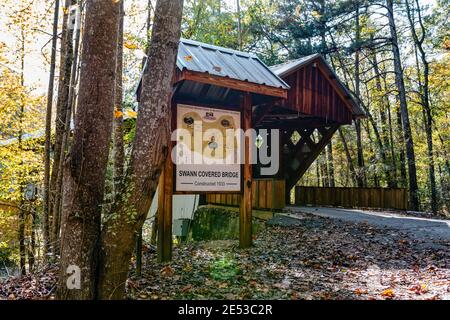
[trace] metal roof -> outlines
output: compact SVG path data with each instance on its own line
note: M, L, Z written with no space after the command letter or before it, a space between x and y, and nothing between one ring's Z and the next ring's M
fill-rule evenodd
M186 69L191 71L205 73L237 80L250 82L268 86L286 89L291 88L280 77L273 72L255 55L243 52L221 47L181 38L178 52L177 61L177 65L180 70Z
M297 69L304 65L321 56L320 54L312 54L314 55L310 55L302 57L298 59L292 60L279 64L269 67L274 73L281 77L287 75L296 69Z
M319 59L328 70L333 77L337 84L340 89L349 97L350 103L352 107L352 111L353 115L358 116L366 116L366 114L359 104L357 100L354 96L349 90L341 81L334 71L325 59L321 54L313 54L311 55L302 57L298 59L288 61L284 63L276 65L270 67L271 71L281 77L284 77L306 65L318 59Z

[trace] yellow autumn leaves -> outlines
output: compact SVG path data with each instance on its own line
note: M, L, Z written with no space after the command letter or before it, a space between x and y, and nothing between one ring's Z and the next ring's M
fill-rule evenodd
M124 43L124 47L130 50L134 50L139 49L139 46L135 43L129 40Z
M124 111L119 110L116 106L114 113L114 117L117 119L122 117L130 119L136 119L137 117L137 112L131 109L127 109Z

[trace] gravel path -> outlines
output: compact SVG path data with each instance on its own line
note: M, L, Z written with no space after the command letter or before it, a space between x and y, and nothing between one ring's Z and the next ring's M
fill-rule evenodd
M444 220L413 217L408 217L392 213L380 212L365 210L347 209L320 207L289 207L289 211L294 214L303 213L307 213L323 217L341 220L347 222L360 223L364 223L381 228L386 228L398 230L407 233L410 237L421 241L426 246L434 247L440 245L436 242L446 241L450 241L450 220Z

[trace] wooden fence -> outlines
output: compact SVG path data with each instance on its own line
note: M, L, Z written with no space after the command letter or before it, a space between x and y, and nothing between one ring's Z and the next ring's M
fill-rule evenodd
M285 207L285 180L263 179L254 179L252 185L253 205L253 209L277 210L281 209ZM240 206L241 197L240 194L206 194L206 203L230 206Z
M379 208L403 210L407 210L408 206L408 196L407 189L403 188L371 188L323 187L309 187L297 186L295 189L295 205L304 206L308 205L317 206L352 207L358 207Z

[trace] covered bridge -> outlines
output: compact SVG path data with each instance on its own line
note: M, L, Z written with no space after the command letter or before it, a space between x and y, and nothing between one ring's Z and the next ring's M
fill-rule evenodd
M285 63L268 67L255 55L186 39L181 39L178 53L176 73L174 77L174 85L173 98L175 102L218 107L240 110L243 93L249 93L252 107L252 127L256 129L271 129L276 128L282 130L282 148L280 156L283 160L283 164L278 173L271 178L286 180L286 191L290 190L303 175L331 139L339 126L352 124L352 120L366 116L363 111L346 87L342 83L322 55L316 54L289 61ZM320 140L316 141L311 137L314 132L319 132ZM137 92L137 100L140 102L141 80ZM295 131L300 136L300 140L292 138ZM254 176L259 177L259 171L254 169Z
M270 67L266 66L256 55L189 40L181 39L177 59L177 66L173 79L173 90L172 105L175 106L179 103L242 111L242 129L280 129L280 151L281 167L275 175L261 177L259 165L243 165L243 185L252 185L251 190L247 192L245 187L241 194L207 194L208 201L212 203L224 201L241 205L241 223L247 231L252 207L259 207L259 200L277 202L282 206L290 190L302 176L328 143L339 126L351 124L354 119L364 117L364 112L321 55L316 54ZM247 234L241 237L241 243L250 241ZM140 100L141 80L137 92L137 99ZM165 183L174 184L172 180Z

